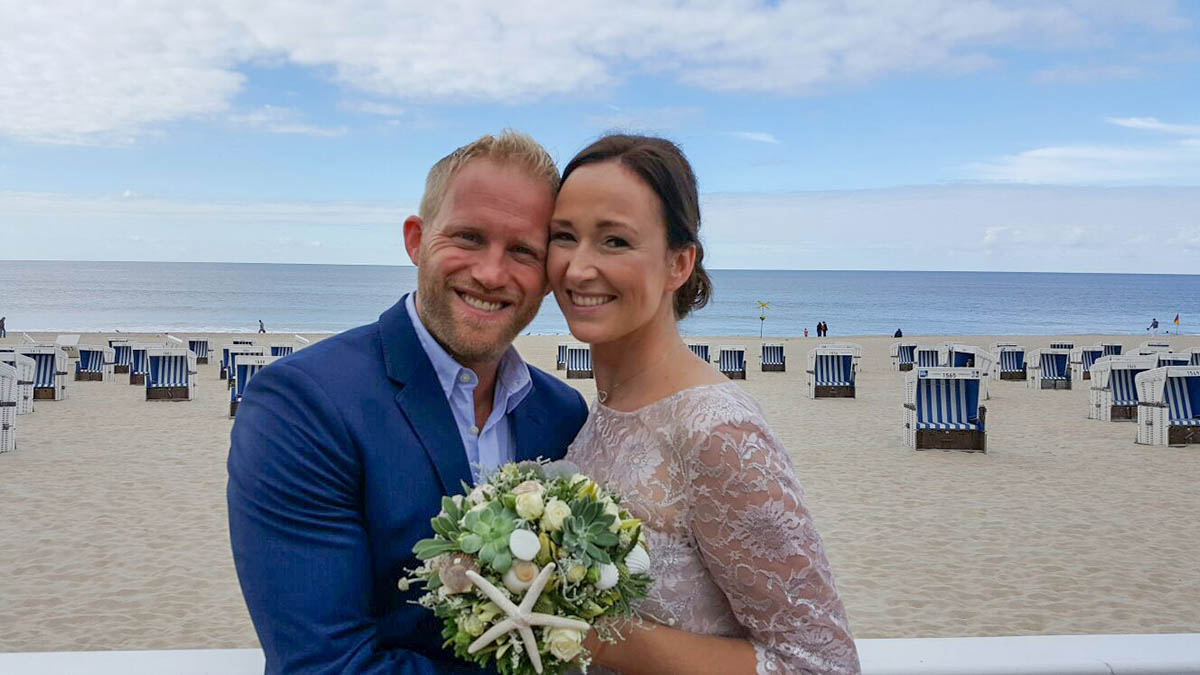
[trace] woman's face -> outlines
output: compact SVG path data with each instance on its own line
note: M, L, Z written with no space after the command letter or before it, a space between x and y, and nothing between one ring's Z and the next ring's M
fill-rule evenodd
M674 321L673 294L691 274L692 251L668 252L662 208L656 194L633 173L614 161L584 165L571 173L559 192L550 228L547 273L557 301L575 338L590 343L603 343L622 338L656 320Z

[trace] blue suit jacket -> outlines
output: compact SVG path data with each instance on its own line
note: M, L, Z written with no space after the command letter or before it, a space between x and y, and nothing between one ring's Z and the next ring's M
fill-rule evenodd
M472 482L468 462L449 405L401 300L376 322L321 341L264 369L251 381L237 412L228 462L228 504L232 549L242 590L265 654L267 673L478 673L441 648L441 623L430 611L410 603L421 591L399 592L396 581L419 563L410 552L418 539L433 536L429 520L439 512L441 495L461 493L460 481ZM533 388L510 416L518 461L542 456L559 460L587 416L582 396L552 376L530 367Z

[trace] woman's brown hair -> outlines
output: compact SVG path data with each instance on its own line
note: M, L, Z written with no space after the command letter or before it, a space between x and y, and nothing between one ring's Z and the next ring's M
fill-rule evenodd
M700 215L696 177L689 162L676 144L666 139L639 135L611 134L600 138L578 153L563 170L562 180L564 184L575 169L585 165L609 161L615 161L638 176L657 196L661 205L666 228L667 245L672 251L691 246L695 248L695 262L691 275L674 294L674 312L677 319L682 319L692 311L706 305L712 294L711 280L702 263L704 251L699 239Z

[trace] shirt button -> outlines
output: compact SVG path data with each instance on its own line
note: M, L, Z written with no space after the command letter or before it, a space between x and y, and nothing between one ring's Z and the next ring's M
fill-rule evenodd
M466 373L464 372L459 375L459 381L463 383L468 383L470 380L470 376Z
M479 431L478 427L474 425L472 425L469 430L469 432L473 435L478 435Z

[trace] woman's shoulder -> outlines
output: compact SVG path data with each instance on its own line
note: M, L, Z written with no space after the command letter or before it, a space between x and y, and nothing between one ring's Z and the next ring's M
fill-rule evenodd
M709 434L723 427L765 426L762 410L757 401L734 382L704 384L681 390L669 399L668 410L661 411L681 425L683 431L691 435Z

